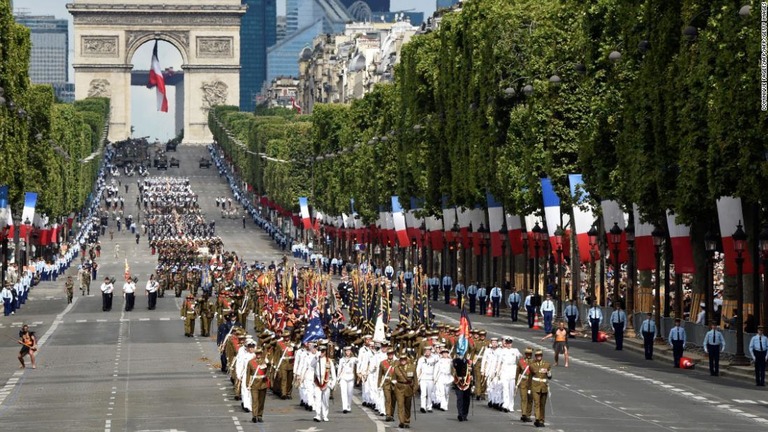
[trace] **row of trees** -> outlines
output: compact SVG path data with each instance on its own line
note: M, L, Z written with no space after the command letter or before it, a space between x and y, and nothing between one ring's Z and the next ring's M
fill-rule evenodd
M29 78L30 40L29 29L15 23L8 2L1 2L0 7L0 85L2 92L0 102L0 184L9 184L9 201L17 218L23 202L24 192L31 191L38 192L37 210L53 217L63 216L81 209L92 189L98 170L101 157L85 159L92 153L98 150L105 136L109 110L109 99L93 98L69 104L56 103L52 86L31 84Z
M768 114L760 108L760 3L756 1L712 0L589 0L465 0L461 12L444 14L438 29L415 37L404 47L393 85L378 85L369 95L348 105L317 105L310 117L259 117L222 108L210 114L239 138L250 151L281 159L292 158L294 163L272 162L230 146L226 131L215 129L213 133L229 154L237 154L236 164L251 176L250 182L285 208L297 208L297 195L310 195L312 204L331 214L349 210L349 197L355 197L356 209L367 222L375 220L380 206L388 204L390 195L425 198L425 209L438 214L445 196L452 205L471 207L485 202L485 192L490 192L510 211L522 215L541 208L540 177L550 176L566 213L572 208L567 173L583 173L591 200L615 199L628 209L637 202L645 220L663 226L668 208L692 228L693 240L702 252L704 232L717 229L715 199L728 195L739 196L752 210L766 205L765 192L768 188ZM759 210L745 213L748 229L759 225ZM279 135L280 145L268 146Z

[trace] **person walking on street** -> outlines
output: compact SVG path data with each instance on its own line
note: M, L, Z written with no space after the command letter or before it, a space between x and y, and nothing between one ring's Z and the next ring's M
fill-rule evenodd
M100 288L102 295L102 310L106 312L107 311L111 311L112 305L112 298L113 294L114 286L109 277L106 277Z
M534 354L535 359L531 366L532 374L531 390L533 398L535 417L534 425L537 427L545 427L545 410L549 387L548 382L552 377L551 369L551 365L543 359L543 350L537 349Z
M673 362L674 368L679 368L684 349L687 341L685 329L680 326L681 322L680 318L675 318L675 326L670 331L668 340L673 350Z
M29 331L28 325L24 324L19 332L19 338L18 343L22 346L19 353L18 358L21 364L20 369L25 369L25 364L24 357L29 354L32 369L36 369L36 365L35 358L37 349L38 350L36 337L34 332Z
M725 348L725 341L721 331L717 327L717 323L713 320L710 324L710 329L706 334L702 345L709 358L709 370L711 376L719 376L719 364L720 354Z
M547 294L545 299L542 303L540 309L542 313L544 322L544 330L546 334L552 333L553 325L553 319L556 308L553 300L551 295Z
M532 405L531 384L532 371L530 365L532 363L533 351L532 347L527 347L524 353L524 357L518 360L517 369L517 386L521 401L521 416L520 420L523 422L531 422Z
M623 350L623 340L627 325L627 317L625 312L621 309L621 304L617 302L615 306L614 304L615 309L611 315L611 323L614 330L614 334L616 345L615 350Z
M353 391L355 383L357 358L353 356L351 344L344 347L344 355L339 361L336 375L339 380L342 405L342 411L345 415L351 411L351 404L353 395ZM290 388L290 381L288 385Z
M420 412L424 413L428 412L432 412L433 406L435 402L433 399L434 391L434 384L435 366L438 360L437 356L432 354L432 346L428 345L424 347L424 352L423 356L419 358L417 363L416 372L421 394L420 399Z
M8 316L12 314L13 310L13 304L14 298L10 288L8 285L5 285L0 292L0 301L2 301L4 306L4 316Z
M518 315L521 298L520 294L517 292L516 288L512 288L512 292L509 295L507 299L507 304L510 309L511 317L512 322L518 322Z
M123 288L124 295L125 301L125 311L127 312L132 311L135 301L135 294L137 277L133 279L129 279L124 283Z
M656 334L656 326L654 320L652 319L653 315L651 312L647 312L647 318L643 322L640 329L643 340L645 357L646 360L653 360L653 345Z
M764 334L764 326L757 326L757 334L753 336L750 342L748 351L753 357L755 370L756 386L765 386L765 380L766 360L768 360L768 338Z
M460 355L452 360L452 373L455 391L457 398L458 421L468 421L468 417L471 398L471 389L473 384L472 379L472 364L464 355Z
M71 304L73 299L74 283L71 275L66 277L68 278L67 279L65 283L65 290L67 297L67 304Z
M395 368L393 374L393 383L395 383L395 394L397 403L399 423L399 428L410 428L412 400L416 390L417 385L415 365L409 362L407 351L402 351L399 356L399 363Z
M535 309L533 297L533 293L529 292L524 301L524 306L526 310L527 314L527 320L529 328L533 328L535 321Z
M478 291L477 282L470 284L467 288L467 295L469 302L469 307L470 311L469 312L473 314L476 313L476 307Z
M148 310L154 310L156 306L157 296L157 292L159 287L159 283L155 279L155 275L151 274L149 279L145 287L145 293L148 299Z
M553 346L555 366L559 366L559 355L564 354L565 367L569 367L569 363L568 342L569 332L565 327L564 321L559 321L558 328L541 339L543 341L549 338L554 338L554 342Z
M329 406L329 400L331 391L335 386L337 377L335 367L332 360L327 357L327 347L323 345L318 348L320 354L315 363L314 378L314 386L315 416L313 420L316 422L328 422Z

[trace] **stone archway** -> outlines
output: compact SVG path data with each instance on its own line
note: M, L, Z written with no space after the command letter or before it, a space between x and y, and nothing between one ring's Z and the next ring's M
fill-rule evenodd
M240 20L246 9L238 0L149 0L76 0L66 6L74 20L75 57L74 62L76 100L91 96L107 96L111 98L110 128L109 139L115 141L130 137L131 121L131 57L142 44L155 39L164 40L178 49L183 59L185 103L183 109L184 143L206 144L212 140L207 124L208 109L216 105L239 105L240 48L239 44Z

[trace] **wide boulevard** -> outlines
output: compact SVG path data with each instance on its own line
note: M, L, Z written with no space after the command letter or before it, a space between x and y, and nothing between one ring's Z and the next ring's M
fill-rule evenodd
M143 236L138 247L133 236L125 231L102 237L101 269L89 296L80 296L77 288L73 305L66 305L62 278L35 286L26 305L15 315L0 319L0 429L6 431L295 431L376 431L396 428L397 422L387 423L359 405L359 391L351 414L342 414L339 394L331 408L330 423L313 423L311 413L298 406L298 400L280 400L268 394L264 422L254 425L233 398L229 380L218 371L218 355L214 338L185 338L179 312L180 302L171 294L159 300L157 310L147 310L143 287L156 262ZM764 431L768 425L768 392L743 380L709 376L705 367L694 370L675 369L665 362L644 360L641 354L615 351L612 344L595 344L583 339L571 342L572 365L554 368L546 427L537 430L576 431ZM169 168L167 175L189 177L205 214L213 220L227 250L234 250L250 262L278 260L283 256L268 236L250 221L244 229L240 219L222 220L213 200L218 196L231 196L226 183L214 169L198 169L199 157L209 155L204 147L180 146L178 153L168 153L180 159L180 168ZM462 429L485 430L535 430L533 423L519 423L520 411L505 414L488 408L482 401L474 401L468 423L458 423L452 398L449 412L415 413L411 428L426 431ZM508 317L494 318L472 316L472 326L486 328L492 336L511 335L517 348L544 346L546 359L552 360L551 345L540 341L543 332L530 330L521 322L513 325ZM28 323L41 341L37 369L18 369L16 337L21 323ZM124 312L121 293L123 268L126 257L133 274L139 277L136 306L133 312ZM117 278L113 311L102 312L98 286L105 275ZM131 186L125 198L126 214L138 215L135 203L137 177L120 179ZM439 320L456 324L459 311L437 304L435 312ZM119 258L113 253L117 244L121 245ZM166 171L152 171L152 175L166 175Z

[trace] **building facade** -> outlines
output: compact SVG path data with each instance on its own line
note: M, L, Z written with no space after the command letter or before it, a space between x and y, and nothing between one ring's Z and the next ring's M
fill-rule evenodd
M247 6L247 12L243 15L240 31L241 48L240 57L241 68L240 73L240 111L253 112L256 104L256 97L267 79L267 50L277 42L277 19L276 0L243 0L243 4Z
M419 29L406 21L400 21L395 23L354 23L346 25L344 33L332 35L321 35L315 38L311 47L307 47L300 53L298 101L304 113L311 113L315 103L347 103L355 99L359 99L372 90L374 84L392 81L395 64L399 62L401 49Z
M457 4L458 4L459 0L436 0L436 10L438 10L446 8L450 8Z
M273 79L267 89L265 102L269 108L281 107L284 108L293 109L293 102L296 100L298 92L299 80L294 77L278 77Z
M64 83L68 82L68 52L69 48L68 41L68 21L64 19L58 19L53 16L16 15L16 22L30 29L31 37L31 53L29 74L32 82L38 84L45 84Z

